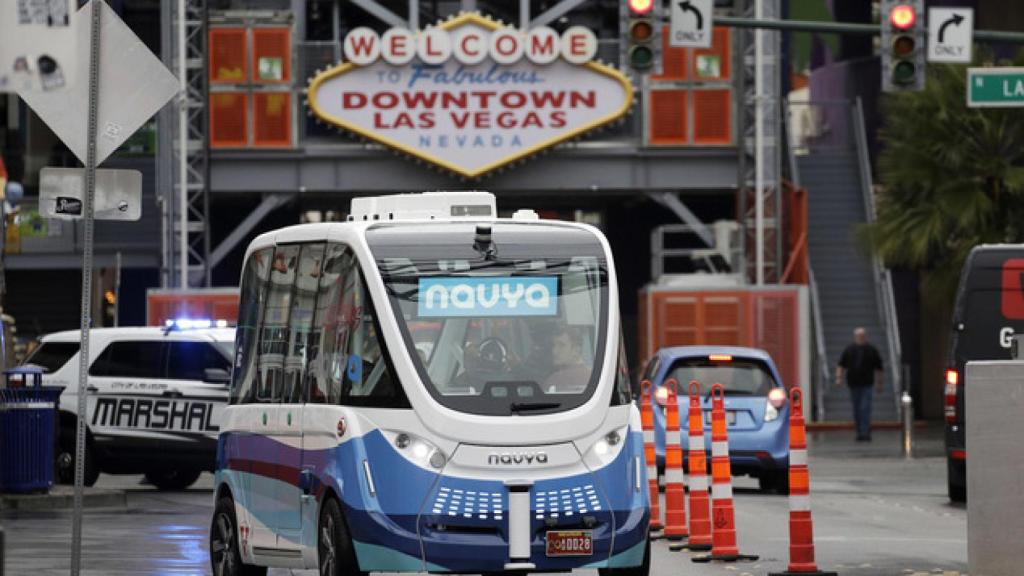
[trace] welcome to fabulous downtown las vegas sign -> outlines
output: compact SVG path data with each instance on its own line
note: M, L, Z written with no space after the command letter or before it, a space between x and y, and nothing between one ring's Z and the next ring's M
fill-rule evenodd
M545 25L524 31L502 25L477 13L467 13L417 32L394 27L380 35L365 26L352 30L343 41L344 62L315 76L308 87L308 103L313 113L321 120L472 179L618 119L628 112L633 100L633 89L628 79L616 69L594 60L598 45L594 31L576 25L559 34Z

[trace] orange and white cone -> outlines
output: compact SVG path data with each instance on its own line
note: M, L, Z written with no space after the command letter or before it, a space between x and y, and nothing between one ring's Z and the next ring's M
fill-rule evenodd
M724 387L716 383L711 388L712 404L712 547L710 555L693 558L693 562L756 560L758 556L743 555L738 551L733 503L732 499L731 466L729 456L726 414L724 407Z
M651 392L652 383L644 379L641 383L641 418L648 485L650 497L650 508L649 531L660 531L664 526L661 519L660 504L660 496L658 486L658 475L657 470L654 425L653 400Z
M686 518L685 495L685 483L678 402L678 382L670 377L665 383L668 393L666 404L665 455L665 475L666 479L665 496L665 522L664 535L668 540L677 541L684 539L689 533Z
M789 481L790 493L789 497L790 511L790 563L786 572L772 573L768 576L793 576L797 575L824 576L837 576L835 572L823 572L818 570L815 561L809 487L809 471L807 463L807 448L801 389L793 388L790 392L790 456Z
M710 515L710 504L704 436L704 415L701 405L701 389L698 381L690 381L689 386L688 437L688 448L687 453L689 489L689 536L688 543L670 546L673 551L684 549L695 551L708 551L712 549L712 535Z

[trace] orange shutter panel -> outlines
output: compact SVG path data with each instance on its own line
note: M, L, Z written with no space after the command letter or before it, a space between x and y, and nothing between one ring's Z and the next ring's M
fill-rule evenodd
M666 25L662 30L661 39L662 44L661 49L662 73L659 75L652 75L651 80L681 81L687 79L687 64L689 56L687 48L670 47L669 42L669 29Z
M246 94L242 92L216 92L209 95L210 131L210 146L215 148L247 146L248 142L247 119L248 115Z
M279 147L288 147L292 146L291 131L291 94L287 92L255 92L253 96L254 112L254 146Z
M253 28L252 75L254 83L290 83L290 28Z
M693 91L694 105L694 144L701 145L713 145L730 144L732 140L732 94L730 89L717 89L715 90L697 90Z
M246 30L242 28L210 28L208 35L209 81L216 83L247 83L246 64Z
M693 60L691 66L693 79L697 81L716 80L728 80L731 76L731 33L729 29L724 27L715 27L712 36L712 44L710 48L697 48L692 50Z
M687 90L679 89L649 91L650 98L649 131L649 142L653 145L675 145L687 143Z

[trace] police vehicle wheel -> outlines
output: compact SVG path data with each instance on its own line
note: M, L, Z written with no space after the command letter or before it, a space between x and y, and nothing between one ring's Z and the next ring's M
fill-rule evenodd
M247 565L242 562L237 534L237 526L233 500L230 496L225 496L218 499L210 529L209 551L213 576L265 576L267 572L267 567Z
M650 572L650 567L651 545L649 538L645 543L644 556L641 565L635 567L621 568L607 568L599 569L599 576L648 576Z
M73 484L75 471L75 434L73 430L70 435L62 434L60 438L55 460L55 473L57 484ZM100 473L99 466L92 447L92 442L87 440L86 447L86 462L83 486L92 487L98 479Z
M365 576L367 572L360 572L350 536L339 505L336 499L330 498L323 503L320 515L317 544L319 563L319 575L324 576Z
M164 491L169 491L182 490L193 484L198 478L202 470L185 468L172 468L174 469L155 470L147 471L145 474L146 479L158 489Z

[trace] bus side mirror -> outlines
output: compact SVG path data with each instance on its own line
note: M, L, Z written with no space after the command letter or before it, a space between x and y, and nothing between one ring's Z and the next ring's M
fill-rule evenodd
M218 384L222 384L226 385L230 383L230 374L228 371L221 368L206 368L204 371L204 376L203 381L207 383Z

